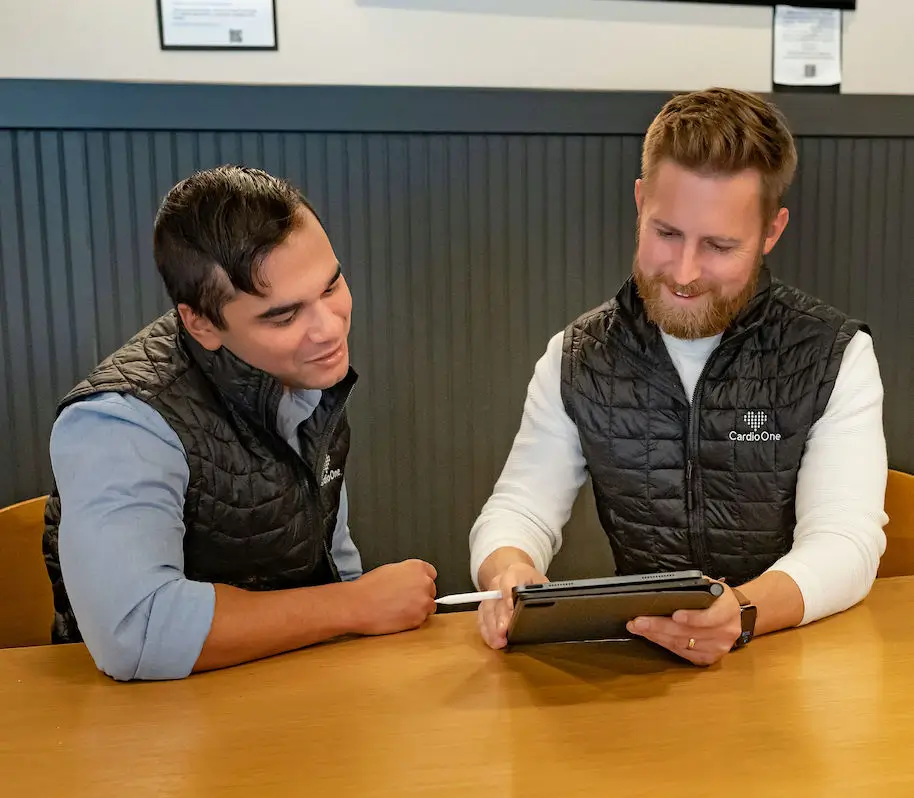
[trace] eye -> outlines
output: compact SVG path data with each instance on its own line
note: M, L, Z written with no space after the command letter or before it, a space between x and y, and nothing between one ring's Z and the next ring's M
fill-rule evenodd
M339 284L339 280L337 280L324 291L323 296L329 296L333 294L336 290Z
M271 326L278 327L284 327L290 325L294 321L297 316L297 311L290 313L286 318L271 321Z
M708 246L715 252L722 254L730 252L734 247L728 246L724 246L717 244L713 242L708 242Z
M665 239L667 240L678 236L676 232L665 230L657 230L658 235L661 239Z

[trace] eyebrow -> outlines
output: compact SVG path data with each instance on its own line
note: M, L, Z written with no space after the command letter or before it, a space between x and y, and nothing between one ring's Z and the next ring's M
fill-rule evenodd
M741 244L741 240L723 236L709 235L711 236L703 236L707 240L711 240L720 244L735 246ZM654 218L652 221L654 225L663 228L668 231L680 234L683 232L682 231L658 218Z
M268 320L283 316L301 309L304 303L300 302L294 302L268 308L268 309L257 315L257 319L264 320ZM342 277L341 265L337 263L336 270L333 276L326 285L325 290L329 290Z
M330 288L341 278L342 274L341 264L337 263L336 270L332 278L328 282L325 290Z
M294 312L300 309L303 303L299 302L284 305L271 307L265 311L257 315L256 319L268 320Z

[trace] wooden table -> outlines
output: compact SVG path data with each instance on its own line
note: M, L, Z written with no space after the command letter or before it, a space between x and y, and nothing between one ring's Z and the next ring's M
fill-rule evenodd
M762 638L710 670L691 667L642 643L550 647L525 653L488 651L477 637L473 613L436 616L420 631L384 638L348 640L178 682L117 684L98 673L83 646L0 650L0 793L7 796L288 796L641 796L864 796L914 796L914 577L879 581L864 605L812 626Z

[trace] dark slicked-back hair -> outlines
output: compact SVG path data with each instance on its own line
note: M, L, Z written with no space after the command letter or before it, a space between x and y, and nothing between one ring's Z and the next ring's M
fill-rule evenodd
M174 305L185 304L220 328L225 326L222 310L238 291L260 296L264 285L258 276L263 260L273 249L284 242L293 230L309 223L320 223L313 208L304 196L288 182L258 169L229 165L195 173L172 188L164 199L156 217L154 232L154 259Z

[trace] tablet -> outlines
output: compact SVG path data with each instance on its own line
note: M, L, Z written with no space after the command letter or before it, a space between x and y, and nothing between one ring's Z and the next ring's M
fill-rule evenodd
M553 582L516 587L513 591L514 609L507 635L508 646L560 642L590 642L608 640L629 640L634 636L626 630L626 623L638 616L669 616L681 609L706 609L723 593L723 586L702 575L700 571L675 572Z

